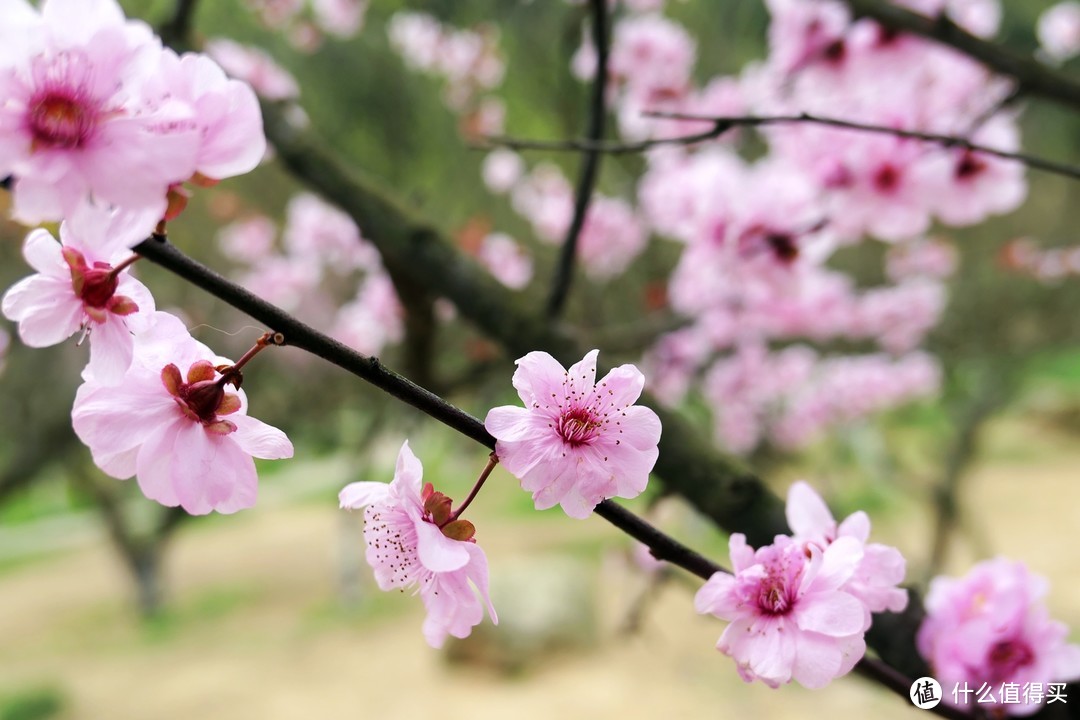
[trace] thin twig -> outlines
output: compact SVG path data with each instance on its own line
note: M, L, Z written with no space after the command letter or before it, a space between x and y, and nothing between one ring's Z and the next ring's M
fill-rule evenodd
M909 130L852 121L807 113L771 116L732 116L728 117L662 112L646 112L646 116L712 123L713 127L706 131L682 136L652 139L629 143L604 142L598 143L581 139L554 141L533 140L496 136L485 138L488 143L520 150L540 150L570 152L597 152L609 154L639 153L659 146L670 145L691 145L717 138L729 130L738 127L758 127L771 125L797 123L810 123L861 132L887 135L937 144L947 148L979 153L1022 163L1029 167L1075 179L1080 179L1080 167L1057 162L1025 153L1002 150L977 144L963 137Z
M564 307L571 285L578 243L586 218L599 173L602 153L594 150L585 151L575 196L574 213L561 249L546 308L547 317L553 319L558 317ZM591 0L593 40L597 55L596 73L593 81L586 136L590 142L599 142L603 136L605 120L609 48L607 36L607 0Z

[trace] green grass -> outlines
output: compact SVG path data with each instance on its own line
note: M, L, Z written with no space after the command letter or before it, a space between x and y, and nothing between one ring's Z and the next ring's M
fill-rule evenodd
M46 720L60 716L67 704L64 693L58 688L52 685L45 685L25 689L0 697L0 720Z

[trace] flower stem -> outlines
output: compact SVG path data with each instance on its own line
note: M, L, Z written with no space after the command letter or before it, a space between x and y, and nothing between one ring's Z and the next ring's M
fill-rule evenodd
M457 520L464 511L471 503L477 495L498 462L498 457L495 452L490 452L488 462L469 494L456 511L453 512L450 517L450 522Z
M137 261L141 259L142 256L137 254L132 254L132 255L110 270L109 275L112 278L117 277L121 272L129 267Z

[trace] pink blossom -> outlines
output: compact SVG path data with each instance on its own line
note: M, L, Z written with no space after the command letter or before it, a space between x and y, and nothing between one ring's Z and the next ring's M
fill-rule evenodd
M312 8L314 12L316 21L323 30L339 37L345 38L352 37L361 29L366 11L368 7L368 0L312 0Z
M692 66L696 55L695 43L687 31L675 22L658 14L648 14L628 17L616 23L613 34L609 63L609 71L613 77L626 84L638 95L680 96L689 89Z
M208 41L205 46L206 53L219 63L224 70L231 76L249 83L258 94L269 100L292 100L299 97L300 89L294 77L263 50L241 44L225 38L216 38Z
M217 239L220 249L230 259L245 263L255 263L273 252L277 228L273 221L261 214L229 224L218 231Z
M660 420L650 408L634 405L644 386L644 376L635 366L627 364L614 369L596 383L597 350L593 350L567 371L546 352L532 352L517 360L513 383L525 407L502 406L488 411L484 426L497 440L496 451L502 464L521 481L522 489L532 492L536 508L542 510L559 504L570 517L586 518L600 501L613 497L634 498L644 490L656 459L661 431Z
M1039 17L1036 29L1039 42L1044 52L1051 58L1057 61L1067 60L1080 53L1080 3L1075 0L1066 0L1049 8Z
M1042 701L1022 696L1019 703L1002 703L1002 683L1028 684L1072 681L1080 678L1080 646L1066 643L1068 631L1065 625L1051 619L1043 603L1047 588L1045 579L1031 573L1024 564L999 557L976 565L962 578L937 577L931 582L925 603L927 614L916 637L919 651L930 664L934 676L945 687L966 683L975 690L988 682L998 712L1025 717L1037 711ZM951 704L963 699L945 691L944 701Z
M573 216L573 190L568 180L558 167L550 163L540 163L528 175L515 185L511 197L511 201L515 211L530 221L538 239L551 243L560 242L568 229Z
M492 192L500 194L510 191L521 177L524 171L524 162L519 154L511 150L505 149L496 149L485 157L482 167L482 176L485 184Z
M648 236L642 223L632 208L624 200L597 195L591 202L579 239L578 254L588 275L594 280L606 280L622 274L630 264L646 247Z
M362 238L360 229L349 215L315 195L308 193L302 193L293 197L288 204L286 222L282 237L286 249L291 256L306 259L339 272L360 269L375 269L381 267L381 261L375 248Z
M798 481L789 488L786 506L786 517L796 542L824 548L839 538L853 538L863 545L863 555L855 571L842 589L863 602L871 612L901 612L907 607L908 595L905 589L897 587L903 581L907 562L896 548L877 543L866 544L870 530L870 520L864 511L857 511L838 524L820 496L806 482Z
M246 394L241 390L225 392L226 383L239 384L239 378L227 371L223 374L215 368L231 364L191 337L178 318L158 311L153 327L137 337L133 362L119 385L106 387L91 376L77 391L72 416L75 432L90 449L95 463L108 475L122 480L135 475L141 490L149 498L169 507L181 506L190 514L229 513L255 505L258 478L253 458L272 459L291 458L294 448L283 432L247 415Z
M150 208L164 215L168 186L188 179L194 171L199 134L191 108L179 100L152 103L140 93L144 82L156 70L162 49L146 24L125 20L116 0L47 0L42 6L42 30L35 51L0 73L0 95L6 102L0 106L0 176L14 175L13 215L24 223L62 219L89 196L107 204L136 209Z
M493 233L486 236L480 246L477 258L492 274L500 282L513 289L520 289L526 286L533 277L533 258L511 237L502 233Z
M10 337L8 333L4 328L0 327L0 373L2 373L5 366L6 355L10 344Z
M384 272L370 273L361 286L354 300L342 306L337 312L331 333L336 339L366 355L379 355L386 346L400 342L404 336L404 312L389 276Z
M825 547L813 544L805 547L786 536L777 536L774 544L754 550L748 547L742 534L735 533L729 540L733 573L716 572L697 593L694 606L699 613L709 613L729 622L716 647L736 661L740 676L748 682L758 679L774 688L794 680L809 688L819 688L850 671L866 651L864 635L871 623L870 613L862 601L843 589L854 574L864 554L860 542L850 537L839 538Z
M405 441L399 453L392 483L358 482L347 485L339 495L341 508L364 509L366 558L373 569L378 586L384 591L417 587L428 614L423 626L423 634L431 647L440 648L448 636L464 638L482 621L485 605L494 624L499 622L490 601L488 587L488 567L485 552L475 543L473 524L452 516L450 498L433 490L430 483L422 485L423 467Z
M915 277L926 277L940 279L946 279L954 273L958 262L958 255L954 246L944 240L930 238L904 243L899 243L890 247L886 256L886 273L891 280L898 282Z
M150 291L122 268L121 264L133 255L126 247L144 239L146 217L83 206L60 227L60 243L44 229L34 230L27 236L23 251L25 259L37 273L16 283L3 297L2 310L5 316L17 322L20 337L27 346L44 347L57 344L82 329L90 338L90 360L87 372L104 384L118 383L131 364L133 353L133 333L145 329L155 308Z
M266 153L267 143L263 132L262 115L258 100L250 85L242 81L228 78L220 66L207 55L188 53L180 56L167 47L161 54L154 90L163 98L176 97L194 109L194 118L200 137L195 170L205 178L218 180L251 172L260 162Z

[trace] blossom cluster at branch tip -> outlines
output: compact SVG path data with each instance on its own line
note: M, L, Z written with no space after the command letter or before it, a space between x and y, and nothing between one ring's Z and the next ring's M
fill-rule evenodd
M999 557L977 564L962 578L938 577L932 580L925 601L926 615L916 637L918 650L930 666L934 676L945 688L964 684L976 690L986 685L986 693L978 699L991 712L1026 717L1036 712L1045 699L1026 692L1014 700L1008 699L1006 685L1027 686L1080 680L1080 645L1066 643L1068 630L1064 624L1051 619L1043 601L1048 589L1047 580L1030 572L1024 564ZM964 697L945 692L943 698L946 703L963 705Z
M497 439L496 452L501 463L520 481L522 488L533 493L536 509L546 509L558 504L572 518L586 518L603 499L615 497L634 498L644 490L657 457L662 424L653 410L635 404L644 387L644 377L634 365L621 365L596 382L598 350L593 350L567 370L547 352L532 352L517 360L513 383L525 407L505 406L489 410L484 427Z
M422 633L431 647L440 648L448 636L464 638L482 621L485 606L493 623L499 622L490 600L487 557L475 540L475 528L468 521L452 516L449 498L422 482L423 466L405 440L399 452L393 480L389 483L360 481L349 484L339 494L340 507L350 509L364 509L364 535L367 561L374 571L376 581L381 590L416 588L427 611Z
M731 572L716 572L694 597L697 612L712 614L729 622L716 647L736 661L739 675L748 682L760 680L774 689L793 680L809 688L819 688L850 671L866 652L865 635L871 624L871 612L901 611L907 606L907 592L897 586L904 578L905 560L895 548L866 542L871 527L865 513L857 512L838 525L819 496L803 481L791 487L787 500L787 520L795 535L777 535L773 544L754 550L747 545L744 535L737 533L730 537Z
M150 211L156 220L144 229L144 238L169 209L179 210L182 183L215 181L252 170L262 159L266 146L258 100L248 85L231 79L208 57L191 53L180 56L165 48L144 22L126 19L116 0L44 0L39 11L22 0L12 0L4 5L5 22L0 28L0 163L0 177L12 176L13 216L24 224L69 219L79 205L91 201L135 211Z

